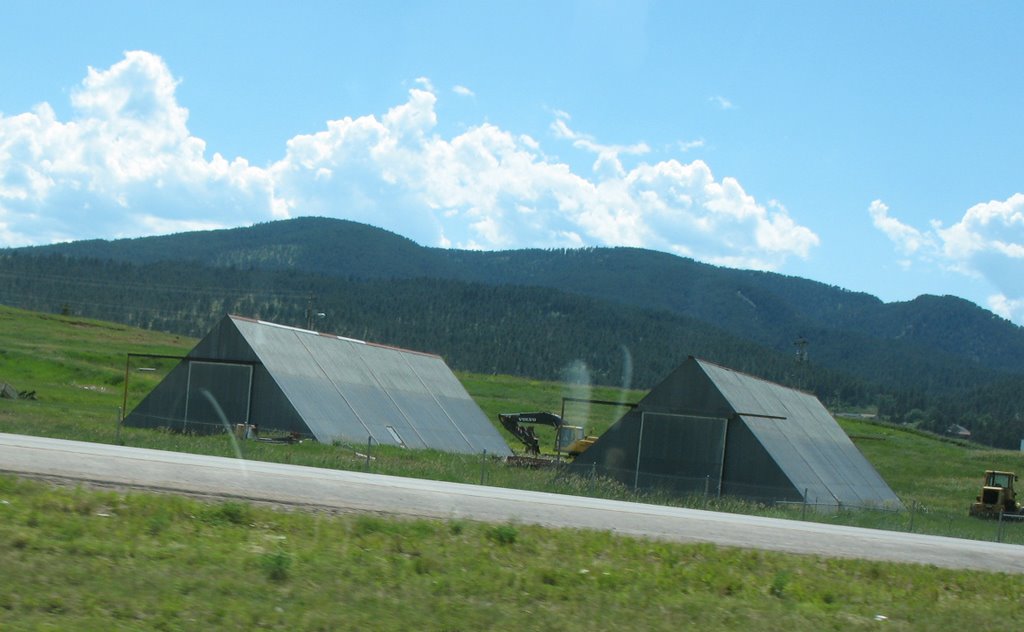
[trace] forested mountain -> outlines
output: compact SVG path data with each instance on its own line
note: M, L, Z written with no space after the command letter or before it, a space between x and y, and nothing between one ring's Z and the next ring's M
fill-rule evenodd
M633 248L598 248L485 252L428 248L384 230L344 220L320 218L299 218L243 228L111 241L94 240L17 250L28 255L50 253L140 264L184 260L213 266L246 269L280 269L357 279L438 278L496 284L546 287L643 308L661 309L687 315L780 351L789 350L799 337L809 340L809 354L829 365L837 362L871 366L880 346L895 345L897 354L918 347L925 351L941 350L969 364L1024 374L1024 329L957 297L923 296L908 302L885 304L875 297L808 280L771 273L717 267L669 254ZM826 338L830 332L855 333L879 343L862 355L856 348L837 349Z
M924 296L909 302L886 304L874 297L794 277L716 267L667 254L631 248L481 252L428 248L383 230L343 220L302 218L235 229L116 241L99 240L0 251L0 303L49 311L63 310L159 329L200 336L225 311L303 327L308 309L327 314L317 327L345 335L440 353L457 369L560 379L570 365L584 363L595 382L650 387L690 353L777 381L814 390L825 402L861 406L874 405L897 420L909 415L936 428L953 421L972 428L989 442L1015 447L1023 433L1024 330L960 298ZM795 363L797 340L806 341L807 362Z

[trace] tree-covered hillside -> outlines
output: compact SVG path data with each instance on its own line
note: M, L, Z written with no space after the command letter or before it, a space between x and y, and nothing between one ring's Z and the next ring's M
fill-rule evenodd
M140 266L93 259L0 254L0 302L41 311L63 311L200 337L226 312L302 327L311 325L321 331L441 354L457 369L563 380L567 371L585 365L593 383L650 387L692 354L779 379L795 379L796 365L789 355L779 354L685 316L615 304L545 288L491 285L439 279L358 280L297 273L289 270L245 270L237 268L213 268L194 263L155 263Z
M923 297L904 303L885 304L872 296L778 274L720 268L667 254L628 248L479 252L426 248L384 230L341 220L303 218L242 228L130 240L77 242L44 247L0 251L0 303L46 311L68 311L197 337L226 312L305 327L309 310L326 314L316 327L344 335L440 353L456 368L561 380L572 367L585 366L593 382L650 387L691 354L770 379L812 390L830 405L874 406L895 420L909 418L940 430L953 421L973 429L991 443L1015 448L1023 433L1024 330L956 297ZM798 339L808 360L795 362Z
M387 231L344 220L320 218L299 218L242 228L113 241L94 240L19 250L26 254L59 254L139 264L184 260L212 266L291 271L355 279L439 278L499 285L540 286L633 306L679 313L788 354L797 338L807 339L809 354L824 365L865 376L878 370L877 354L928 355L938 350L959 362L1024 375L1024 329L957 297L923 296L908 302L886 304L874 297L803 279L771 273L716 267L669 254L633 248L598 248L488 252L427 248ZM858 344L837 344L855 335Z

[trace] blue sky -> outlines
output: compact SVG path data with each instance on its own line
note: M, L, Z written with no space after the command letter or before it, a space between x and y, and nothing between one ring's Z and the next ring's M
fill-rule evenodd
M0 25L0 247L82 239L128 237L243 225L308 214L341 217L380 226L431 246L489 249L629 245L662 250L717 264L798 275L893 301L928 293L962 296L1019 324L1024 322L1024 113L1024 40L1019 33L1024 4L1005 2L544 2L31 2L6 0Z

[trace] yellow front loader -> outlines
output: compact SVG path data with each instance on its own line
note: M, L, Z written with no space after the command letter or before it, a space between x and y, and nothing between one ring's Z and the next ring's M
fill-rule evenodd
M970 507L969 514L974 517L991 518L996 518L1002 515L1017 517L1021 515L1021 505L1017 499L1014 484L1018 479L1017 474L1010 472L987 470L985 474L984 482L980 492L975 501Z

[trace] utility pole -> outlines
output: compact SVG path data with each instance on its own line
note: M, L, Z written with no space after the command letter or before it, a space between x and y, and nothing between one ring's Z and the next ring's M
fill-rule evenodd
M796 350L795 360L797 365L795 373L796 373L797 388L801 390L805 388L804 379L806 372L803 366L807 363L808 357L807 347L808 343L807 339L801 335L794 343Z
M306 319L305 328L311 331L316 331L314 325L316 319L323 318L327 315L323 312L315 311L313 308L314 301L316 297L312 294L309 294L307 298L307 305L305 315Z
M797 349L796 352L796 360L797 364L804 364L807 360L807 349L808 341L801 335L794 343Z

